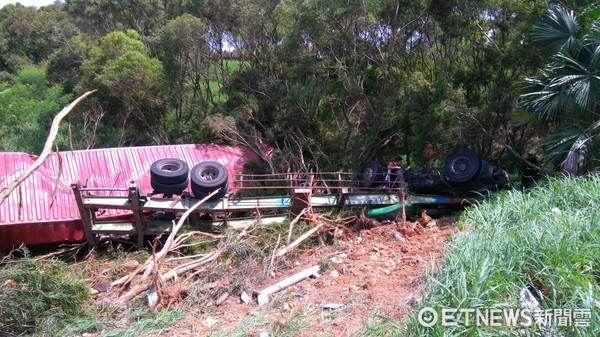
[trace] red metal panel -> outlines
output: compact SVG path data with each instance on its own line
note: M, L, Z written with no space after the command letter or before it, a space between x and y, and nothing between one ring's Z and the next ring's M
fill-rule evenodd
M66 151L52 154L35 173L21 184L0 207L0 250L6 250L21 243L32 244L81 240L83 236L78 209L69 184L79 180L82 186L104 188L110 187L127 188L131 181L135 181L144 193L151 192L149 169L154 161L164 158L176 158L185 161L191 167L205 161L215 161L227 166L230 183L234 180L235 174L241 171L245 162L259 159L252 151L242 149L211 144L188 144L180 145L157 146ZM36 161L37 157L22 153L0 153L0 190ZM111 211L106 216L121 215L123 211Z

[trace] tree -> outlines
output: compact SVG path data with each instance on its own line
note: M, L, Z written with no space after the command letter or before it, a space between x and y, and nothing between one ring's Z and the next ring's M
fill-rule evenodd
M33 64L33 53L35 52L31 38L33 31L32 24L35 11L34 7L25 7L21 5L8 5L0 9L0 69L13 73L16 73L21 66Z
M124 30L131 29L136 31L143 36L150 36L156 33L164 22L165 8L166 1L158 0L131 0L127 1L111 0L65 0L65 6L66 10L74 19L78 26L84 33L91 34L98 36L103 36L115 30Z
M185 14L168 22L160 35L157 52L164 66L166 74L171 84L169 88L173 114L169 117L172 121L172 129L176 131L171 135L170 139L186 139L186 129L197 136L200 129L200 124L207 115L222 99L221 87L224 82L221 55L210 47L208 28L203 20L189 14Z
M594 144L600 128L600 16L597 11L590 11L588 17L590 24L581 26L574 12L562 7L550 8L547 18L535 26L532 35L534 42L544 47L553 54L552 59L538 75L525 79L528 84L527 92L522 97L522 107L533 113L538 123L548 128L548 134L543 143L547 152L546 160L569 174L579 174L584 172L594 154Z
M13 86L6 83L0 83L0 151L14 151L32 153L39 153L43 148L48 129L55 114L60 111L61 107L67 103L70 97L63 94L62 86L49 86L45 76L45 69L33 66L28 66L21 69L16 76L16 82ZM57 140L57 145L63 149L69 148L67 133L63 132Z
M149 52L135 31L129 30L125 32L113 32L101 38L97 46L93 46L81 67L85 77L79 87L98 88L104 111L108 111L106 122L111 122L118 131L116 145L133 144L162 144L167 142L163 117L166 111L165 100L165 83L162 63L158 60L149 56Z
M0 10L0 70L16 73L20 66L33 64L37 65L43 62L70 37L74 35L77 30L63 10L62 5L55 4L36 9L32 7L26 7L18 5L7 5Z

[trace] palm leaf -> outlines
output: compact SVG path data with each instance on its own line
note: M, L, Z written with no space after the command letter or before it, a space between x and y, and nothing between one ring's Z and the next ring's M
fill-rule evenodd
M583 41L587 43L599 44L600 42L600 19L598 19L591 24L588 33L583 37Z
M579 44L578 40L576 36L578 28L577 22L575 18L574 12L561 7L557 7L550 10L547 18L533 28L531 34L533 41L553 53L555 53L565 48L571 49Z
M537 114L540 120L565 120L574 118L586 120L594 120L600 94L600 48L590 50L590 44L579 49L578 54L573 54L570 50L564 49L556 55L552 63L547 66L539 76L526 79L528 93L521 96L522 104L524 108Z
M588 162L591 157L593 143L592 138L586 135L582 135L577 138L564 161L560 164L563 171L571 175L579 175L584 172Z
M542 145L545 150L546 154L544 161L550 164L554 167L558 167L565 172L570 174L577 175L583 171L592 155L593 138L586 132L575 126L570 126L559 131L547 137L542 141Z
M536 117L531 111L521 110L517 110L512 112L511 117L511 124L514 126L523 126L532 123L536 121Z
M568 107L569 101L568 97L569 93L566 87L554 84L554 80L555 76L552 69L546 69L539 77L526 78L525 80L528 85L527 89L528 93L521 95L521 106L526 110L533 112L540 121L552 121L560 119Z

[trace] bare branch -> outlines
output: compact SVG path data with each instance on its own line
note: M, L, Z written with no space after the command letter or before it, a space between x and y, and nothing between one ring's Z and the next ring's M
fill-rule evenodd
M6 200L13 190L38 169L52 152L52 147L58 134L60 122L76 105L88 96L97 91L93 90L85 93L66 107L62 109L58 115L54 118L44 147L42 152L36 161L22 174L14 181L0 191L0 205Z

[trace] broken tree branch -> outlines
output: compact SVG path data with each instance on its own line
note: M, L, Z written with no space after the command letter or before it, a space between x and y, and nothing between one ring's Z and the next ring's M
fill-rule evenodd
M194 205L183 214L178 223L174 227L169 236L165 245L159 254L161 254L161 260L170 249L175 239L175 236L183 224L185 220L191 213L194 210L211 197L219 191L216 190L200 201ZM135 276L144 270L144 276L142 278L143 281L149 276L152 270L154 262L158 257L154 256L141 265L137 268L131 273L111 283L111 287L120 286L118 285L128 284L132 281Z
M153 258L149 260L145 271L140 281L141 282L145 282L152 272L156 263L164 258L171 249L176 236L178 232L185 222L188 217L193 211L220 191L220 188L211 193L188 209L181 217L177 223L173 228L170 233L163 247L160 252L156 254Z
M294 226L300 219L308 210L307 208L304 208L295 218L294 220L290 222L287 239L287 244L291 243L290 242L293 229Z
M266 288L259 292L258 297L258 305L261 306L264 304L268 303L269 299L268 300L269 295L276 293L313 275L320 271L319 265L315 265L311 267L293 275L273 285Z
M0 205L5 201L15 188L21 184L26 179L37 170L52 152L52 147L56 139L59 129L60 122L75 106L88 96L97 91L95 90L91 90L82 95L60 111L54 118L42 152L33 165L32 165L15 180L0 191Z
M227 249L228 245L224 244L218 249L210 253L202 259L178 267L166 273L160 275L160 282L165 282L173 277L178 276L184 273L194 269L202 265L213 261L216 259ZM123 295L118 298L115 302L115 307L117 308L123 305L128 301L132 299L144 291L148 290L152 286L152 282L145 282L138 284Z
M290 244L286 246L281 248L275 255L276 257L280 257L284 255L288 252L290 251L300 244L300 243L320 229L324 224L325 223L319 223L319 224L306 232L299 237L293 242Z

